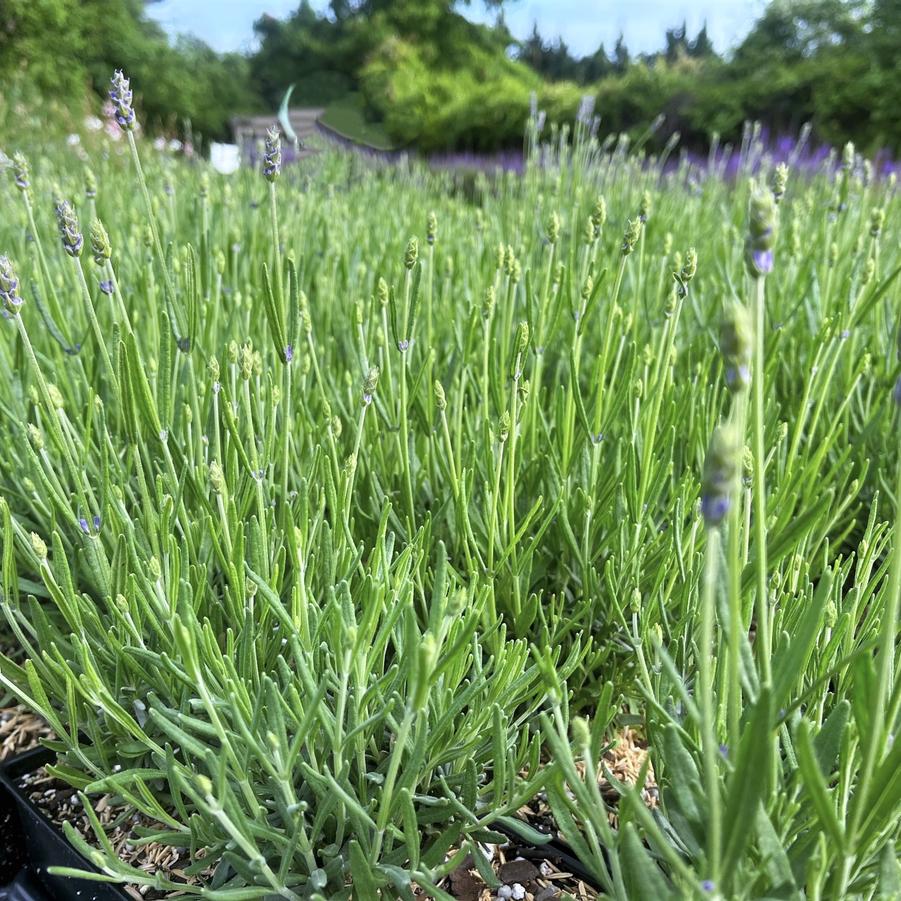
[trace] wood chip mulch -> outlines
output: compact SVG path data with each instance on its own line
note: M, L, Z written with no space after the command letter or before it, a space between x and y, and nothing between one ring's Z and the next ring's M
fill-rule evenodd
M471 858L442 882L441 887L459 901L593 901L599 894L588 882L567 870L550 855L545 859L539 849L526 849L513 842L503 846L484 845L480 847L496 878L493 887L483 879ZM197 885L212 877L213 866L197 876L188 876L183 870L192 862L187 850L157 844L135 845L135 827L155 828L159 825L132 811L115 804L108 794L95 801L94 809L110 840L124 862L151 875L161 871L173 880ZM77 792L41 769L23 778L21 783L31 799L53 823L59 826L64 820L73 824L90 844L96 841ZM616 826L617 791L607 780L604 768L620 781L635 785L647 756L647 746L637 733L627 728L620 734L616 743L605 755L597 776L604 800L611 806L610 821ZM0 760L38 745L40 739L51 735L45 723L21 707L0 710ZM553 817L542 794L519 812L539 832L554 832ZM157 901L166 895L147 886L125 886L125 891L137 901ZM657 791L653 770L650 766L641 795L650 808L657 805ZM424 892L417 892L418 897L426 897Z
M551 860L541 858L540 848L526 852L525 848L485 846L484 851L501 886L492 889L484 881L472 861L468 860L439 886L460 901L550 901L554 899L573 899L577 901L589 901L598 897L598 891L586 881L560 867ZM616 828L619 794L606 775L608 771L617 781L636 786L648 756L647 744L636 731L626 727L618 736L615 743L605 754L597 775L602 796L610 808L609 817L612 825ZM534 801L519 811L520 816L540 832L552 835L555 831L554 819L542 792ZM658 793L653 767L649 765L641 795L648 808L657 807ZM528 854L528 861L516 855L518 851ZM581 776L585 771L581 761L577 766Z
M50 729L42 719L22 706L19 705L0 709L0 761L6 760L38 746L41 739L55 737Z
M104 795L94 803L93 808L108 838L123 862L152 876L159 872L172 881L195 885L207 882L213 877L213 865L197 875L188 875L184 869L204 855L202 850L193 861L188 850L154 843L139 845L135 843L137 827L153 829L162 827L142 814L115 803L110 795ZM96 844L96 838L76 791L42 769L21 778L20 784L34 804L57 826L68 821L89 844ZM153 901L167 897L167 893L158 891L149 886L124 885L123 890L138 901Z
M548 901L593 901L599 897L597 891L588 883L549 860L541 859L540 853L528 860L518 855L516 846L480 846L494 873L498 884L492 888L483 880L471 857L438 886L459 901ZM413 893L418 897L428 897L420 890Z
M619 734L616 744L603 756L604 767L620 782L633 786L637 784L643 767L648 759L647 742L634 730L627 727ZM652 763L649 764L641 795L646 806L653 809L657 806L659 794ZM599 767L598 778L604 800L612 807L618 806L619 793L607 779L603 769ZM612 824L616 825L615 814L611 814Z

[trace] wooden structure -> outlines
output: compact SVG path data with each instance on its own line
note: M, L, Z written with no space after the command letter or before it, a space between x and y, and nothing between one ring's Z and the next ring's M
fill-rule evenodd
M236 117L231 120L234 141L239 147L242 159L246 161L255 161L261 154L267 130L278 121L276 114L271 115ZM324 112L324 108L298 108L289 110L289 122L302 144L318 132L317 121ZM309 147L301 149L297 156L302 157L313 152Z

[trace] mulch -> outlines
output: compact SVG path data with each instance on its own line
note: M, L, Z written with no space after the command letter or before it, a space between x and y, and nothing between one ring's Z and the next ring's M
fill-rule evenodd
M440 887L458 901L591 901L599 896L597 890L577 874L568 871L550 855L545 859L539 849L527 849L512 842L506 845L479 845L494 876L493 885L485 881L471 857L441 882ZM135 811L115 803L109 794L94 801L95 811L109 839L123 861L151 875L160 872L175 881L197 885L212 877L213 865L197 876L184 873L192 861L188 850L164 845L135 843L137 826L152 829L158 825ZM96 841L77 792L42 769L23 778L20 783L32 801L55 825L70 822L90 844ZM617 779L635 785L647 755L646 746L638 734L628 728L621 733L615 746L606 753L598 777L603 797L611 808L610 819L615 826L618 795L603 773L604 766ZM42 738L54 737L44 721L21 706L0 709L0 761L38 746ZM553 819L544 795L540 795L518 813L533 826L544 833L553 831ZM157 901L166 895L147 886L124 886L124 890L137 901ZM657 806L657 788L650 768L641 793L649 807Z
M39 746L41 739L54 737L52 731L42 719L21 705L0 709L0 762L11 758Z

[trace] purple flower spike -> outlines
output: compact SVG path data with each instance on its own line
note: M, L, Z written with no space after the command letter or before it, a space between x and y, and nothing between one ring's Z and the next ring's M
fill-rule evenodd
M21 306L23 301L18 292L19 281L8 257L4 255L0 257L0 302L4 306L4 313L8 307L13 313Z
M84 242L75 211L70 201L63 200L56 205L56 213L60 238L66 253L73 257L80 256Z
M98 514L93 517L93 525L95 530L99 532L101 525L101 518Z
M741 364L737 367L727 367L725 375L727 386L739 388L747 386L750 382L750 369L746 364Z
M729 496L705 495L702 499L701 506L702 514L706 522L713 524L719 524L726 517L731 504Z
M715 889L715 885L712 880L704 880L701 884L702 890L706 893L712 893Z
M263 161L263 174L266 179L271 182L277 178L280 172L282 163L280 133L277 126L273 126L267 132L265 143L265 151Z
M290 363L293 359L294 355L294 350L293 345L290 344L285 347L284 352L284 359L286 363Z
M112 280L102 280L99 285L101 292L107 295L112 295L114 290Z
M130 87L130 83L121 70L116 70L111 80L111 87L108 93L114 107L114 117L119 126L126 130L134 130L136 122L133 106L133 93Z
M90 527L88 522L86 518L80 516L78 522L82 530L86 534L90 534Z
M768 274L773 271L774 261L774 255L772 250L757 250L752 253L753 264L759 274Z

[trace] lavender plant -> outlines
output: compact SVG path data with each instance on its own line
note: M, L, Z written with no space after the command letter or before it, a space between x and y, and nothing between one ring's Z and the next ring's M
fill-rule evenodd
M15 653L0 658L0 683L46 717L56 733L54 774L82 792L86 812L101 794L144 818L131 840L191 849L192 884L123 864L94 816L94 836L66 832L108 879L216 898L449 897L445 876L499 828L532 834L516 813L544 790L560 831L609 897L891 897L898 884L899 794L894 736L901 698L895 660L899 586L897 451L892 395L899 368L891 343L900 263L892 184L862 177L852 151L840 167L807 176L773 166L752 131L742 146L734 185L685 158L667 161L594 138L589 115L572 131L530 121L526 173L460 177L409 162L390 167L331 149L283 167L277 130L269 135L263 167L226 178L153 150L141 137L129 80L117 72L109 93L124 141L85 141L90 177L59 148L17 157L0 191L6 214L0 228L0 372L0 606ZM604 772L605 754L626 724L645 736L649 761L634 786ZM599 770L619 794L616 803L598 789ZM646 806L653 772L659 803Z

